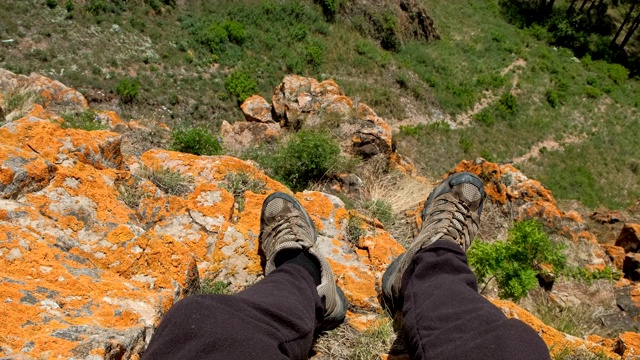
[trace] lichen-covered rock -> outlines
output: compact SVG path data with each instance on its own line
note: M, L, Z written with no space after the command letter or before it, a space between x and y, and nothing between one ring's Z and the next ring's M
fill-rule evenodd
M245 117L246 121L253 122L261 122L265 123L274 122L271 113L271 106L265 99L258 95L253 95L244 101L242 105L241 104L241 109Z
M101 111L96 114L96 121L103 125L107 127L112 131L116 132L121 133L128 129L128 125L123 121L121 119L117 113L113 111Z
M282 134L282 130L279 124L275 123L250 122L244 121L240 121L236 122L232 125L224 120L219 131L224 144L225 148L239 153L241 150L253 145L263 143L267 144L276 142Z
M38 94L42 100L44 108L61 109L83 109L88 108L88 103L84 96L79 92L72 88L67 87L59 81L53 80L39 74L33 73L28 76L20 75L15 74L7 70L0 68L0 92L7 93L18 91L32 91Z

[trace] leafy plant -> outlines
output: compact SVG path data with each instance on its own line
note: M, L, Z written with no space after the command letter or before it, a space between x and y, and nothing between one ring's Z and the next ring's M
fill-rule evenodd
M179 128L173 131L171 135L172 141L171 146L171 150L198 155L217 155L222 153L222 148L217 139L213 137L207 129L199 127L195 127L193 128Z
M227 20L223 25L223 27L226 32L228 36L229 41L235 44L239 45L243 44L246 39L246 32L243 25L236 21Z
M281 147L277 153L273 155L273 162L272 169L276 178L282 181L294 191L300 191L306 188L313 182L319 180L329 172L333 165L339 161L340 148L336 141L328 135L324 133L318 133L304 130L295 134Z
M245 72L240 70L236 70L229 75L225 80L224 84L227 91L233 96L237 98L238 102L242 102L252 95L256 93L257 83L253 80L249 74Z
M139 93L139 84L136 79L126 78L122 78L118 83L116 88L116 92L120 99L124 103L131 103L138 97Z
M149 195L139 186L140 178L135 176L128 181L124 181L118 184L117 187L119 194L118 199L122 201L129 207L133 209L137 209L142 199Z
M556 273L560 272L564 267L567 258L561 253L562 247L558 244L552 243L542 228L541 224L534 220L530 220L515 223L513 228L509 230L507 241L491 243L477 242L471 248L468 253L469 264L473 268L479 283L486 284L493 279L497 282L500 297L512 299L516 301L526 296L530 290L536 286L539 266L543 264L550 264Z
M53 9L55 9L58 5L58 4L57 0L46 0L45 4L48 8Z
M361 237L365 235L365 230L362 229L362 221L357 217L350 214L349 217L346 230L348 239L354 246L357 246Z

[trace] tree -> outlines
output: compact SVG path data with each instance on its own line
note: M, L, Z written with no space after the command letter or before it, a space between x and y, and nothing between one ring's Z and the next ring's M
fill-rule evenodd
M622 22L618 28L610 44L611 47L614 48L616 47L617 40L620 35L631 18L634 11L638 3L638 0L631 0L630 6ZM631 37L632 33L628 32L632 29L630 28L627 32L627 36L624 38L628 40ZM624 47L621 42L619 49L623 49ZM637 18L632 22L632 27ZM623 40L623 42L626 47L626 42Z

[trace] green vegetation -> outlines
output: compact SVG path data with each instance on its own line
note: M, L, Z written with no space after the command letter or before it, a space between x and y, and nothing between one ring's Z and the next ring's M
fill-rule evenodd
M566 260L565 256L561 253L561 246L550 241L541 224L534 220L529 220L515 223L513 227L509 232L507 240L503 242L488 243L477 241L470 249L468 253L469 264L474 270L480 284L486 284L493 279L497 282L500 297L512 299L516 301L526 296L538 283L536 276L539 272L539 266L543 264L552 265L554 273L559 273L564 267Z
M174 171L168 168L163 167L154 169L144 167L139 170L137 175L146 178L150 181L157 187L164 192L171 195L180 196L184 195L192 191L192 186L193 180L191 177L182 175L179 171Z
M142 199L149 196L145 190L139 186L141 178L137 176L133 176L133 178L127 181L123 181L117 184L117 188L119 193L118 199L122 201L129 207L134 210L138 208Z
M200 284L200 294L210 294L223 295L227 295L231 293L229 287L231 284L230 282L210 279L204 279Z
M345 162L340 155L340 147L332 137L324 133L308 131L304 130L291 135L289 139L273 148L259 148L246 154L245 157L253 159L270 172L273 177L287 185L293 191L302 191L313 183L320 180L332 172L338 172Z
M108 127L104 125L97 121L96 116L97 115L95 111L89 109L81 112L63 114L62 117L64 121L61 125L62 128L71 128L80 129L88 131L97 130L104 130Z
M116 88L116 92L122 102L127 104L132 102L138 97L139 85L137 81L133 79L128 78L124 78L119 81Z
M596 280L602 280L617 281L624 275L616 269L609 266L607 266L603 269L599 270L591 270L584 268L579 267L575 268L566 268L563 272L563 274L572 278L579 279L584 281L588 283L591 283Z
M255 178L249 174L242 172L231 172L226 175L222 186L233 195L238 206L238 211L242 212L244 208L244 201L245 203L244 195L245 191L250 191L257 194L261 194L265 186L265 182Z
M364 203L363 207L370 216L379 220L385 227L389 227L394 221L394 216L392 207L390 203L384 200L380 199L371 200Z
M210 132L207 129L199 127L192 128L179 128L174 130L171 135L172 141L171 146L171 150L198 155L217 155L222 153L222 148L218 140L212 136Z
M49 21L34 16L30 2L11 0L0 3L0 16L5 20L0 30L0 39L16 39L0 53L0 67L22 74L42 73L89 94L108 94L114 91L126 105L124 117L157 118L159 109L172 129L189 124L217 129L222 121L242 118L237 104L256 92L267 99L284 76L291 73L323 79L334 78L347 96L369 105L386 120L402 119L410 115L438 120L440 124L470 121L470 126L437 127L423 126L402 130L394 139L400 152L414 159L426 176L439 177L461 160L480 156L505 163L526 154L537 143L550 140L558 142L565 151L555 150L517 165L529 176L543 181L558 198L579 199L589 206L626 207L640 195L640 176L634 164L639 128L640 86L632 58L619 59L620 52L610 52L611 24L620 25L630 7L627 2L598 1L611 19L602 19L603 8L569 10L570 0L555 0L550 13L522 7L533 1L432 0L427 7L441 38L427 43L414 35L391 2L378 2L373 6L338 0L192 1L181 3L171 0L88 0L82 3L65 1L66 16L58 8L47 12ZM624 47L631 55L638 47L637 38L631 36ZM629 22L614 44L619 47L633 22ZM488 105L476 115L465 117L480 103ZM48 45L46 50L25 46L31 41ZM630 17L634 20L640 8L636 7ZM110 100L99 96L95 102Z
M346 233L347 232L348 239L353 245L358 246L360 238L365 235L365 230L362 228L363 224L361 220L357 217L350 215L348 220Z

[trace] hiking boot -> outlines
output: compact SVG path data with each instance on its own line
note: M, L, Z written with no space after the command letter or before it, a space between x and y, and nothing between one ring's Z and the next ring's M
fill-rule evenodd
M315 246L317 235L313 222L306 211L302 207L299 202L289 195L281 192L277 192L268 196L264 201L261 214L260 235L259 239L261 259L266 276L276 268L275 261L276 256L280 251L295 250L301 250L306 252L315 259L320 271L320 284L316 287L325 309L324 319L318 326L319 330L324 331L333 329L343 322L345 317L348 303L341 289L336 285L331 267L327 260Z
M485 196L482 180L470 173L463 172L451 175L434 189L425 202L422 214L422 227L420 232L406 252L402 254L389 265L382 278L382 302L394 315L402 304L402 295L401 290L402 278L413 257L417 252L440 239L451 241L457 244L466 252L479 228L480 222L480 217Z

